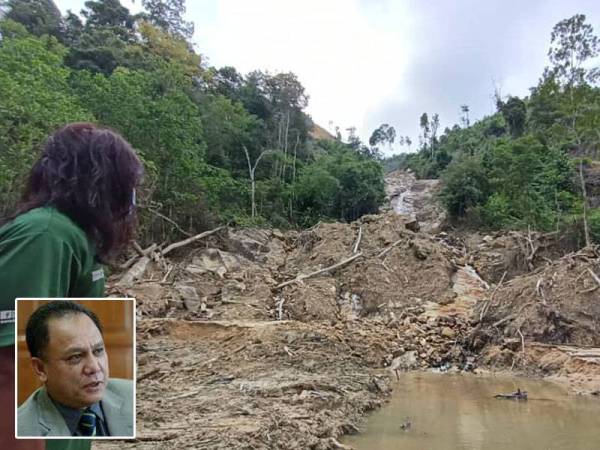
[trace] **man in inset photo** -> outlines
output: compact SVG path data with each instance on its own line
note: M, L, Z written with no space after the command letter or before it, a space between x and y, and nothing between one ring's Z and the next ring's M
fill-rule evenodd
M102 327L96 315L83 305L71 301L61 300L44 304L35 310L27 322L25 335L33 369L42 384L18 409L17 420L17 435L21 437L54 436L81 436L85 437L108 436L134 437L134 388L132 380L109 378L108 358L104 344Z

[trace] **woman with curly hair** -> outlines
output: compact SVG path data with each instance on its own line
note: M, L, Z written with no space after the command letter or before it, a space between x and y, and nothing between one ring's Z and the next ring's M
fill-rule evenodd
M39 448L43 441L14 440L14 343L15 297L102 297L104 293L104 273L102 265L114 256L130 241L136 225L135 188L143 173L142 164L129 143L114 131L88 123L72 123L58 130L47 139L40 157L31 170L24 194L15 211L0 228L0 448L22 449ZM47 440L46 449L84 449L90 447L90 441Z

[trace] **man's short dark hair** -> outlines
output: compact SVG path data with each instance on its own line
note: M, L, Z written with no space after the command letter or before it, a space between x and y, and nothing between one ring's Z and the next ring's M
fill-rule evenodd
M92 320L102 335L103 332L101 324L96 314L84 306L76 302L64 300L50 302L42 305L35 310L28 320L26 328L26 341L29 352L31 356L40 358L49 341L48 321L53 318L60 318L74 314L85 314Z

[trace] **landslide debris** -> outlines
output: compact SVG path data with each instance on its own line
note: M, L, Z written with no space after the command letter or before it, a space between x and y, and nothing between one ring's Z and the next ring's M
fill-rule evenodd
M385 402L395 371L432 367L446 368L455 363L465 368L473 364L473 357L465 353L461 344L468 334L466 311L471 307L473 286L486 289L476 275L457 264L457 252L430 236L407 229L408 220L391 213L379 216L367 216L352 224L321 224L301 232L224 229L192 247L181 247L163 259L156 253L135 281L123 285L121 274L110 279L109 295L128 295L137 298L138 330L138 441L134 444L93 444L100 448L201 448L338 449L337 436L358 430L363 414ZM333 270L323 270L349 259L353 260ZM320 275L301 278L318 271Z
M454 275L458 269L456 252L427 235L406 229L407 220L392 213L380 216L365 216L353 224L321 223L307 231L282 233L277 231L228 229L204 242L201 247L182 249L171 260L151 263L144 275L132 284L125 286L114 283L108 293L133 295L138 299L138 310L142 317L173 317L189 319L256 320L290 319L304 321L323 320L332 321L374 315L383 308L412 305L416 302L450 303L456 294L452 290ZM356 255L360 253L353 261L339 268L278 288L279 284L325 269Z
M589 394L600 390L600 252L597 246L569 254L530 273L516 277L504 283L498 284L488 298L477 303L473 315L473 322L479 322L471 330L465 344L467 350L478 355L477 364L493 370L516 370L529 375L552 378L567 384L577 392Z
M600 392L600 350L598 330L600 311L600 260L597 246L573 253L558 236L510 232L490 236L423 233L414 216L388 213L363 217L352 224L320 223L304 232L223 228L190 245L180 246L164 258L156 248L140 258L126 274L115 274L109 281L109 295L136 297L138 321L138 437L135 443L94 443L94 448L305 449L339 449L338 436L358 431L363 415L385 402L392 384L403 370L507 370L565 380L580 392Z
M381 325L367 323L358 325L339 323L335 326L283 321L193 321L162 319L146 319L141 321L138 329L138 380L138 448L178 449L183 448L238 449L335 449L336 436L356 431L363 413L381 405L390 390L389 378L372 370L382 365L386 355L395 346L390 331Z
M461 233L461 237L453 236L453 245L462 248L465 255L468 255L468 261L488 283L498 283L504 277L505 282L517 276L525 275L534 270L545 267L554 261L577 250L581 243L577 242L573 237L554 233L503 231L492 234L483 235L477 232Z
M589 247L581 251L566 256L529 274L511 280L499 287L492 301L479 305L484 319L482 328L488 331L492 340L504 336L515 336L520 332L526 339L551 344L565 344L595 346L600 346L600 262L600 247Z
M416 299L438 303L452 300L452 276L456 269L452 262L452 253L429 237L406 229L404 219L390 213L383 216L366 216L351 225L335 224L321 224L313 229L300 233L292 239L292 243L285 265L280 272L282 281L293 278L300 273L307 273L330 266L351 256L360 232L361 238L358 250L362 253L362 257L330 274L305 280L284 288L277 294L287 308L285 318L298 320L315 319L326 320L367 316L377 313L382 307L395 307L414 304Z

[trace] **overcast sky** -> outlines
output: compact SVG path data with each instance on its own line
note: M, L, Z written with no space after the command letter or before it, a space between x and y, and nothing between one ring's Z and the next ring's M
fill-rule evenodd
M372 131L382 123L388 123L395 128L398 135L408 135L417 143L419 117L424 112L439 113L442 128L459 122L461 105L469 105L471 121L494 112L493 95L495 85L505 95L528 95L528 89L536 84L547 62L547 55L552 27L561 20L579 13L585 14L596 35L600 35L600 0L461 0L457 1L375 0L188 0L186 19L195 22L194 41L196 48L212 66L233 66L244 74L256 69L278 72L291 71L298 75L310 98L307 111L315 121L326 129L356 127L362 140L366 143ZM55 0L61 10L78 12L83 7L84 0ZM141 0L121 0L122 4L135 11L139 11Z

